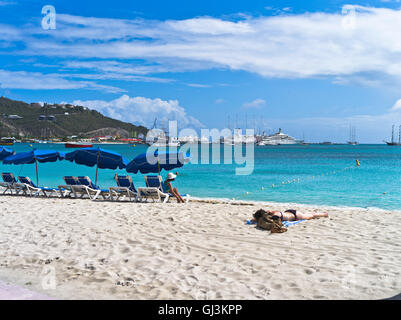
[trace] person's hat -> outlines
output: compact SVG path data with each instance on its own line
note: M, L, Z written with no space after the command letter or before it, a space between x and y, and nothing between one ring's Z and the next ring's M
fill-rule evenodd
M168 172L167 179L168 180L174 180L176 177L176 175L170 172L169 174Z

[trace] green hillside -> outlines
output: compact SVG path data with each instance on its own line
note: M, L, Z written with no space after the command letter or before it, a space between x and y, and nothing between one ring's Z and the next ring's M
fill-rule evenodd
M142 126L138 126L107 117L94 110L90 110L81 106L63 105L54 105L46 104L42 106L36 103L28 104L20 101L16 101L1 97L0 100L0 136L10 136L30 138L62 138L74 135L81 137L91 137L98 132L102 135L118 135L124 138L130 138L136 135L142 134L146 135L148 129Z

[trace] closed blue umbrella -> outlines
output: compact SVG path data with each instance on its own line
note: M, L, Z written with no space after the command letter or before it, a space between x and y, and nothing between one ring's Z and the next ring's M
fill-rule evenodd
M98 168L105 169L112 169L114 170L118 168L121 169L125 168L127 161L119 154L112 151L107 150L100 148L82 148L66 154L65 157L66 160L91 167L96 166L96 179L95 184L97 184Z
M12 150L7 148L1 147L0 148L0 161L7 157L12 155L16 153Z
M19 153L6 157L3 161L4 164L12 164L16 165L27 164L31 164L35 163L36 171L37 185L39 185L38 172L37 162L43 163L48 162L54 162L58 160L64 160L64 153L52 150L38 150L34 149L34 150L27 152L23 152Z
M184 164L190 160L189 156L185 155L181 152L176 152L172 153L168 152L159 153L157 150L154 154L154 159L147 159L147 153L140 154L129 163L126 168L126 172L135 173L141 172L142 174L153 173L160 173L160 171L164 169L164 170L168 171L173 169L182 167Z

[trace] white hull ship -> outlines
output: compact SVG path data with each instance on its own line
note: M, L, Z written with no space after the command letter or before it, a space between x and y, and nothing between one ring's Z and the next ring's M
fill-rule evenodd
M152 146L157 147L178 147L181 145L177 138L172 138L166 139L168 138L159 137L155 142L151 144Z
M146 140L146 143L151 146L156 147L179 147L180 145L180 141L176 138L172 137L168 137L164 132L164 131L158 129L158 130L157 134L153 134L152 136L148 136Z
M281 127L278 132L272 135L266 136L262 136L261 139L257 144L258 146L287 145L291 145L302 144L303 142L302 140L298 140L286 134L282 133Z
M205 144L209 144L210 142L208 138L203 136L203 137L200 138L196 136L183 136L178 139L181 145L182 144L201 144L199 143Z

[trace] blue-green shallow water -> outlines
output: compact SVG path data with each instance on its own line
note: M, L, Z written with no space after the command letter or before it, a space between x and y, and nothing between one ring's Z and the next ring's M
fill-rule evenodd
M346 145L311 145L307 146L285 146L255 147L255 166L252 174L245 176L235 175L236 164L225 164L205 165L189 163L182 168L177 169L179 176L174 183L182 193L188 193L197 197L223 198L277 202L340 206L373 207L396 210L401 209L401 147L391 147L384 145L360 145L356 146ZM55 187L63 182L62 175L88 175L95 181L95 168L78 165L65 161L53 163L38 164L40 185ZM146 152L146 146L118 145L102 145L101 147L120 153L130 160L140 153ZM1 172L12 172L16 175L28 175L35 181L35 165L13 166L0 163ZM99 170L98 184L102 187L114 186L114 173L125 174L125 170ZM54 149L70 153L73 149L65 149L63 144L36 144L32 147L39 149ZM29 144L17 144L12 148L17 152L31 150ZM144 186L143 176L139 174L133 176L136 187ZM282 184L282 182L294 180L299 179L297 183ZM355 159L360 161L361 166L356 168ZM167 174L163 171L162 176ZM272 188L273 183L276 187Z

